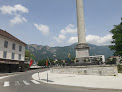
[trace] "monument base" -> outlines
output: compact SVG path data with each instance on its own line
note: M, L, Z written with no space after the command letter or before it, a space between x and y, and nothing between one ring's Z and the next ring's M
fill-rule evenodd
M83 59L86 57L89 57L89 49L88 45L84 43L85 44L81 43L83 44L77 44L76 49L76 61L77 59L80 63L84 63Z
M68 66L58 67L54 67L50 68L50 72L52 73L63 74L71 74L86 75L91 75L106 76L117 76L118 74L117 66L115 65L92 65L88 66Z

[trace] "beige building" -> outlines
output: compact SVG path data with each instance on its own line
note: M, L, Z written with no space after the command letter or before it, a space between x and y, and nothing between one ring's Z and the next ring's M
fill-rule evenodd
M0 29L0 66L1 64L0 69L3 69L0 71L4 70L4 68L8 66L9 68L8 70L12 70L11 68L16 67L14 70L17 69L17 71L20 67L21 69L24 64L25 58L25 48L26 44L15 37L7 32Z

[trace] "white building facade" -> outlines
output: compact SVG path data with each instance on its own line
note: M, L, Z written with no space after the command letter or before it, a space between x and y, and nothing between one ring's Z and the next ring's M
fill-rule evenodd
M11 65L9 64L13 65L17 65L19 69L19 66L23 65L25 60L25 48L26 44L18 39L7 32L0 29L0 64L2 64L6 65L4 64L9 65L7 64Z
M17 60L24 61L25 59L25 46L22 44L12 40L5 37L0 36L0 58L6 59Z

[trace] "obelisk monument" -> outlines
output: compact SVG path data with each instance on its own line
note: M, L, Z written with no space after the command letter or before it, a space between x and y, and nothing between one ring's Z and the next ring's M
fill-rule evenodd
M89 48L86 42L85 30L84 17L83 2L83 0L76 0L77 14L77 25L78 39L78 43L76 47L76 59L82 61L84 57L89 57Z

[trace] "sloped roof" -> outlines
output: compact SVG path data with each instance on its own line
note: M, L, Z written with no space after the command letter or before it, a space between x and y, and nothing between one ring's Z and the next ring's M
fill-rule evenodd
M13 40L25 45L27 44L23 42L9 33L1 29L0 30L0 35Z

